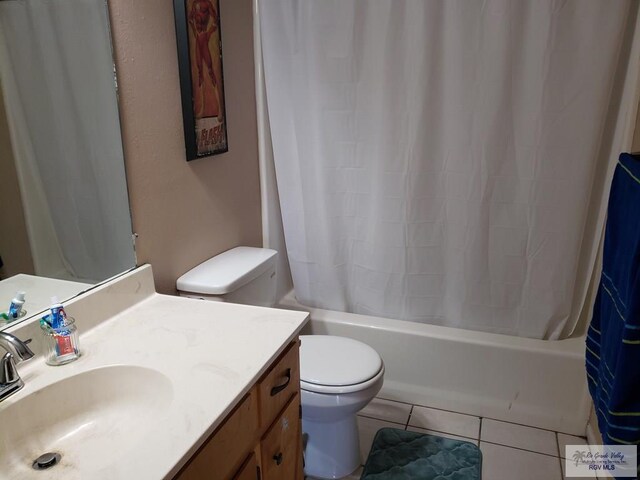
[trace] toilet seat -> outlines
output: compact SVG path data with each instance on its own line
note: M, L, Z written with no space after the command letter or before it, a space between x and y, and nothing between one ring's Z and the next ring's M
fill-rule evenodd
M343 394L352 393L364 390L375 384L384 374L384 366L382 366L381 370L372 378L364 382L356 384L339 386L333 386L316 384L300 380L301 389L310 392L328 394Z
M301 389L308 391L329 394L339 394L350 393L363 390L376 383L384 374L384 366L381 358L374 349L363 343L349 338L327 335L301 335L300 366Z

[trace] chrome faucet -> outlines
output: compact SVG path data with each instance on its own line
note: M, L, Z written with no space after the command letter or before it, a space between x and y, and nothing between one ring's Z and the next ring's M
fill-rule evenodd
M7 352L0 361L0 401L17 392L24 386L24 382L20 377L16 368L16 356L19 363L32 358L34 354L27 345L32 340L29 339L23 342L13 335L3 331L0 334L0 346L4 347Z

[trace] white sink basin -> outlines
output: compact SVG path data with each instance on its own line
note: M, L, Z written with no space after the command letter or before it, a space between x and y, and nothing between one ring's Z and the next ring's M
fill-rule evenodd
M15 401L7 399L8 406L0 409L0 462L2 473L9 473L11 478L46 478L48 473L35 471L31 466L35 459L45 452L57 452L61 454L60 463L47 471L53 472L64 469L73 476L74 471L88 472L105 470L120 458L123 453L145 447L139 443L156 428L158 420L170 405L174 395L171 381L158 371L142 367L122 365L102 367L80 373L47 386Z

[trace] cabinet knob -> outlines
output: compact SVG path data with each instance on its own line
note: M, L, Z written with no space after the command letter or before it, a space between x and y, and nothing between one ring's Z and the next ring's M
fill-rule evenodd
M273 456L273 460L275 460L277 466L281 464L283 460L283 456L282 452L277 453L279 454Z

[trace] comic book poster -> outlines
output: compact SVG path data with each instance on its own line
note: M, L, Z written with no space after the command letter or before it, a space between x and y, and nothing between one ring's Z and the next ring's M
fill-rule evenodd
M189 127L195 129L195 137L185 138L187 142L195 140L195 153L192 145L191 152L195 154L195 158L227 151L227 136L223 80L221 33L220 24L219 0L180 0L184 6L183 13L185 17L188 49L188 62L192 108L192 112L186 112L183 104L183 115L193 115L193 123L189 122ZM181 67L181 77L184 95L184 73ZM185 121L185 137L190 136ZM187 144L188 157L190 148Z

